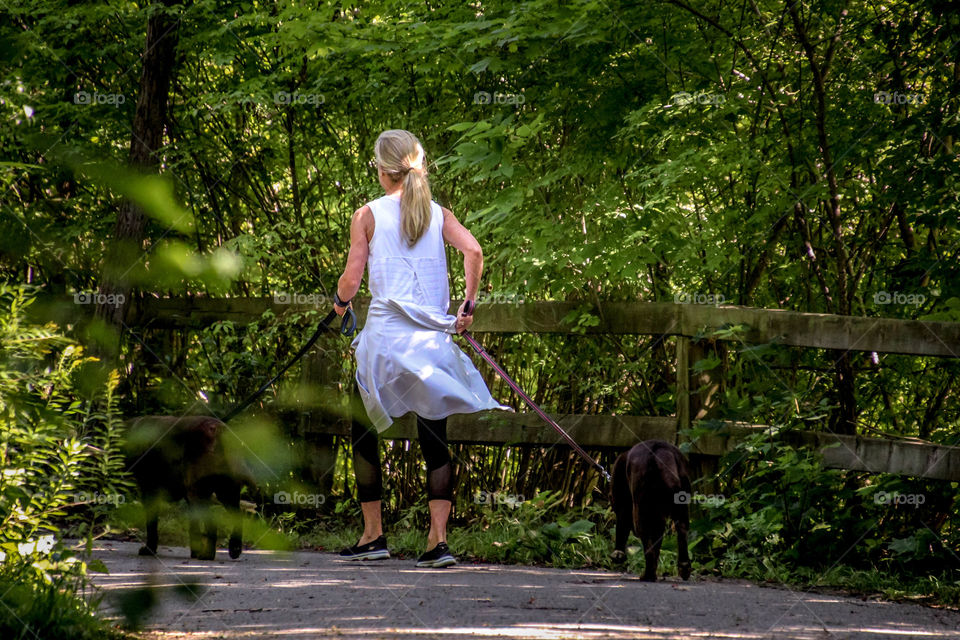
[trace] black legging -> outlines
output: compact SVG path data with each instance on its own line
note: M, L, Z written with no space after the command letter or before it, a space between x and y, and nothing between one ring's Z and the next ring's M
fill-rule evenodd
M351 428L353 458L359 501L366 502L382 500L382 478L379 454L379 441L377 432L361 421L366 411L356 395ZM427 467L427 500L452 500L452 468L451 459L447 445L446 426L446 418L435 420L426 419L417 415L418 437Z

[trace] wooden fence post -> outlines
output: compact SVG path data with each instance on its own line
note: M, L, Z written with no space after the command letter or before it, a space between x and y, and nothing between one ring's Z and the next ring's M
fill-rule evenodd
M295 444L297 451L297 466L302 482L326 497L320 510L332 509L332 504L328 503L332 490L337 458L335 436L327 432L331 422L343 419L343 414L334 410L342 395L338 388L341 374L339 367L340 362L333 357L339 351L323 348L331 336L326 336L304 357L301 375L301 384L309 399L305 408L301 413L297 431L298 438ZM332 336L334 340L340 336Z
M675 441L677 446L690 441L689 435L681 432L691 428L693 421L700 419L705 415L710 398L719 385L716 379L716 372L694 375L693 365L708 354L702 342L696 341L687 336L682 335L677 337L677 377L676 390L677 431ZM704 492L713 494L717 492L717 482L718 462L715 456L704 455L694 443L687 454L690 465L691 480L699 480L698 487Z
M676 411L677 421L674 442L678 447L682 442L688 441L688 437L680 432L690 429L691 424L690 401L690 360L689 356L691 339L686 336L681 335L677 337L676 358Z

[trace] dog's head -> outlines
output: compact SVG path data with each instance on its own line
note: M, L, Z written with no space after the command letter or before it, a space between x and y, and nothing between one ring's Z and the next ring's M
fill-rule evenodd
M184 444L184 457L189 460L201 458L214 452L217 448L218 443L225 426L223 422L216 418L205 416L191 416L180 418L177 423L176 428L182 435L182 440Z

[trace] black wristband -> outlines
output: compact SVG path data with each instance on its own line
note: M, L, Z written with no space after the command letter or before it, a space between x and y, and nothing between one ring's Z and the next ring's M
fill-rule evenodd
M350 300L346 301L341 300L337 292L335 292L334 297L334 302L335 306L342 308L346 308L350 304Z

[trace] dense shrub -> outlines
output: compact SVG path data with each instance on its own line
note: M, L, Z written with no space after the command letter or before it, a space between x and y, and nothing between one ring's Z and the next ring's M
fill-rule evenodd
M88 385L98 363L51 325L31 325L24 316L32 300L29 289L0 287L0 494L0 584L6 585L0 597L0 637L82 638L103 637L106 627L94 615L95 600L85 598L87 565L58 539L58 531L69 520L85 520L103 510L107 502L119 503L130 483L124 479L117 441L120 435L113 392L117 383L115 372L103 377L98 385Z

